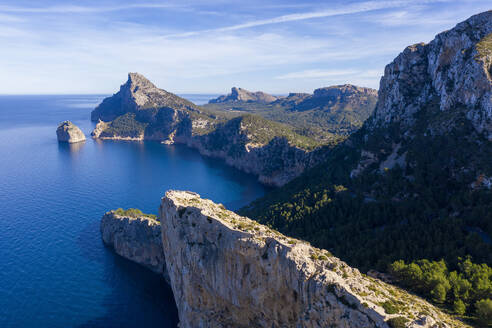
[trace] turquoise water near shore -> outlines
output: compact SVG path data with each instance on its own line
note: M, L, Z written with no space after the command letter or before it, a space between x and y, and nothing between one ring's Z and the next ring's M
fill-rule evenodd
M70 145L57 143L55 131L58 123L64 120L70 120L79 126L88 137L95 124L89 120L90 112L103 99L103 95L85 96L0 96L0 327L176 327L177 313L170 289L161 277L116 255L100 241L99 220L105 211L119 207L137 207L146 212L156 213L161 198L167 189L191 190L235 210L264 194L266 190L254 177L229 167L219 160L202 157L197 151L178 145L162 145L156 142L96 141L89 138L85 143ZM188 95L191 101L202 102L216 95Z

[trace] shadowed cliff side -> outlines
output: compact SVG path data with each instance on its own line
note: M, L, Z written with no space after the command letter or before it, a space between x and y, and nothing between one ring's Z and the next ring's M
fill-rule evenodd
M100 226L101 236L105 244L113 248L116 253L125 258L142 265L159 274L162 274L167 282L169 282L169 277L166 268L165 259L162 246L161 231L161 226L158 221L145 215L133 216L122 213L118 214L118 211L109 211L102 217Z

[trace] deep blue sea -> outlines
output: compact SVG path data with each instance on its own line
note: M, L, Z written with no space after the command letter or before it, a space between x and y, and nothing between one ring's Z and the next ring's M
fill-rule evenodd
M170 289L161 277L116 255L102 244L99 229L100 217L109 209L136 207L146 212L156 213L161 199L167 189L191 190L235 210L265 193L265 188L258 183L255 177L230 168L220 161L203 157L195 151L182 146L171 146L153 142L95 141L90 138L84 143L72 145L57 143L55 130L59 122L71 119L88 137L95 124L89 121L91 111L105 96L0 96L0 327L176 327L177 313ZM192 102L203 103L216 95L187 95Z

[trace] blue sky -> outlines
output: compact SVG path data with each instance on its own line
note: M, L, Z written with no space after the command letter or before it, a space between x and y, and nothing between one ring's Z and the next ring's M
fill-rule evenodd
M408 45L419 42L429 42L437 33L450 28L474 14L491 9L490 0L464 0L456 1L434 0L340 1L271 1L261 0L228 1L222 0L200 1L148 1L132 2L111 0L87 1L44 1L0 0L0 94L15 94L114 93L126 79L127 72L141 72L160 87L176 93L225 93L233 86L276 93L309 92L318 87L347 83L377 88L385 66Z

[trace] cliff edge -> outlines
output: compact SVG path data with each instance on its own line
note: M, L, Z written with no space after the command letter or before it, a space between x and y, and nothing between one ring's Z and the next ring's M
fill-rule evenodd
M287 237L256 222L227 210L223 206L201 198L196 192L168 191L162 201L160 208L162 231L162 241L171 283L179 313L181 327L384 327L463 327L462 323L455 321L428 303L402 290L360 273L326 251L312 247L308 243Z

